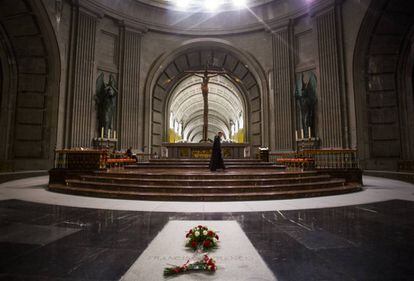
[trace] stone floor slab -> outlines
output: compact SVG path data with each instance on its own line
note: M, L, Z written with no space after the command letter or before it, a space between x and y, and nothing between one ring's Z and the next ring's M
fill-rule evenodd
M218 268L215 274L193 273L181 275L173 279L177 281L197 280L234 281L252 280L275 281L276 277L272 273L236 221L170 221L151 243L148 247L128 271L121 279L123 281L133 281L137 280L156 281L163 280L163 269L170 264L182 265L195 254L184 247L186 231L191 228L200 224L205 225L219 232L220 238L220 245L218 249L208 255L216 259Z
M0 242L6 242L19 243L39 245L45 245L52 242L79 231L79 229L48 226L32 225L20 223L16 223L8 226L2 229L0 233Z

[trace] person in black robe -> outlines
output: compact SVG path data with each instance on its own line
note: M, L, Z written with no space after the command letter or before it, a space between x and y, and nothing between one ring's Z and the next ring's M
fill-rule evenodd
M221 150L221 145L220 141L223 134L222 132L218 132L214 139L212 151L209 168L210 168L211 171L215 171L218 169L225 169L224 163Z

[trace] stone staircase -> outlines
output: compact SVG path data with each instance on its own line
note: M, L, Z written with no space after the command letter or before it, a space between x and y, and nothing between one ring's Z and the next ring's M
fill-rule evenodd
M136 164L124 167L130 169L143 168L169 168L174 167L196 169L207 169L209 166L209 160L205 159L152 159L146 162L140 162ZM225 163L226 169L232 169L236 168L241 169L261 169L266 168L279 169L283 169L287 168L283 165L277 165L273 163L268 162L264 162L259 159L224 159Z
M99 197L151 200L186 201L225 201L248 200L280 199L319 196L347 193L360 190L360 185L346 183L344 179L337 179L325 174L321 174L315 171L286 171L282 167L268 163L261 162L257 160L227 160L225 164L227 168L225 172L208 172L208 160L177 160L161 159L130 166L124 169L113 169L106 171L97 171L92 174L83 175L76 179L66 180L66 185L53 184L49 185L49 189L58 192Z

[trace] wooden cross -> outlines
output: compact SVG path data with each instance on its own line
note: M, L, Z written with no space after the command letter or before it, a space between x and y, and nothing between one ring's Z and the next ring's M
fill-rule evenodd
M228 72L224 70L209 70L206 65L206 67L204 70L200 70L186 71L184 72L192 74L198 77L203 79L201 86L201 89L203 97L203 135L202 142L208 142L208 111L209 113L208 104L208 94L209 92L208 85L210 78L216 77L216 76L228 74Z

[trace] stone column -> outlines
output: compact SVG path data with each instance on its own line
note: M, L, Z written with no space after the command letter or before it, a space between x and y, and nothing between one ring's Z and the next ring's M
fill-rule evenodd
M90 13L75 5L73 8L72 36L71 41L72 47L71 57L70 76L68 88L69 88L67 122L68 134L66 138L69 147L90 147L94 130L92 127L93 111L94 106L95 72L95 49L97 22L97 17Z
M119 139L119 148L124 149L131 147L134 149L141 149L142 145L141 141L144 127L143 120L143 114L140 110L139 83L140 82L141 42L142 32L124 25L122 28L121 57L120 90L119 102L120 106L119 108L120 112L119 125L120 132Z
M275 122L274 136L270 136L276 140L274 140L275 146L273 150L294 150L293 133L294 115L293 100L294 96L292 75L293 71L292 58L292 40L290 23L282 27L272 31L273 57L273 70L274 108L274 114Z
M340 6L333 3L330 7L326 7L324 10L316 12L315 19L315 23L317 35L318 57L319 72L318 83L319 87L318 92L318 100L319 136L321 140L322 147L335 147L339 148L348 146L347 127L347 105L345 97L345 93L342 48L342 32L340 12Z

